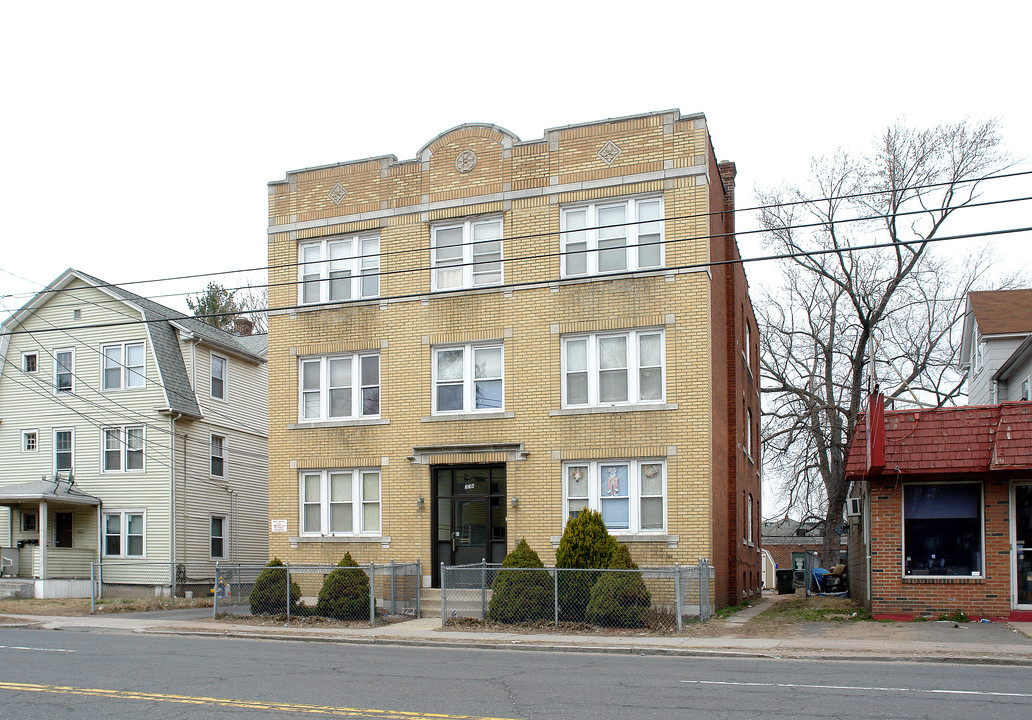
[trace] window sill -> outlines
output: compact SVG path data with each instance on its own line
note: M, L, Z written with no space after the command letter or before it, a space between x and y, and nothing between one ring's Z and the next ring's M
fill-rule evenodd
M391 536L301 536L288 538L291 548L297 548L298 544L319 543L374 543L379 544L384 548L388 548L391 541Z
M287 428L293 430L300 429L309 429L338 427L388 425L391 421L387 418L360 418L356 419L321 421L301 422L288 424Z
M462 413L443 415L439 415L425 416L421 418L421 422L443 422L454 421L477 420L502 419L515 418L514 412L502 412Z
M549 411L549 416L585 415L592 414L638 412L672 410L678 409L678 403L652 404L645 404L641 404L597 406L572 408L565 408Z
M668 549L673 549L677 547L679 540L679 535L639 533L635 534L613 534L613 537L620 543L666 543ZM558 548L562 536L551 536L550 540L554 548Z
M943 585L964 584L984 584L985 580L984 576L922 576L908 575L901 578L903 584L939 584Z

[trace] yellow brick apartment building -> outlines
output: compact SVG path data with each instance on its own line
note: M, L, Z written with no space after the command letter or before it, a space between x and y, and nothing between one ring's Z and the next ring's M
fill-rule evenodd
M359 562L422 561L425 584L439 584L439 563L500 562L522 537L550 564L567 518L587 507L601 512L610 530L640 564L696 563L706 557L716 566L716 602L727 605L760 588L757 330L734 237L734 164L717 163L705 117L672 110L549 129L529 142L494 124L465 124L437 135L409 161L389 155L294 171L269 185L269 462L270 554L290 562L336 562L347 551Z

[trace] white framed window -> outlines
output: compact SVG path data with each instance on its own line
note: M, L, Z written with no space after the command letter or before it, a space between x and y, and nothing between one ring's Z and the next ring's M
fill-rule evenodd
M55 474L59 472L66 473L72 472L74 465L74 429L68 428L54 429L54 468Z
M75 360L74 355L74 349L59 349L54 351L55 365L55 388L56 392L61 393L65 392L74 393Z
M1022 380L1021 386L1021 390L1019 400L1026 401L1030 400L1030 382L1032 382L1032 377L1027 377Z
M665 462L660 459L639 459L635 460L606 460L563 463L564 517L571 518L586 508L600 511L607 528L613 533L662 533L665 528L665 508L666 487Z
M438 414L499 411L504 409L504 356L502 344L468 344L466 345L435 347L433 354L433 413Z
M128 472L144 470L144 429L142 425L126 426L107 427L102 429L103 445L103 461L102 466L103 472Z
M299 304L342 301L378 297L380 293L380 250L378 234L326 239L299 244L299 254L301 262L299 266Z
M26 373L36 373L38 370L38 352L34 351L22 353L22 370Z
M210 476L216 478L225 478L226 437L221 435L210 434Z
M662 197L646 197L594 203L563 208L561 221L562 277L575 277L662 267L664 263L664 213Z
M381 532L381 473L375 468L311 471L300 472L301 524L301 534L310 536L367 535L379 536Z
M130 342L120 344L106 345L102 346L102 390L112 390L141 388L145 385L144 364L144 342Z
M562 371L563 375L562 400L564 407L594 406L663 402L665 394L665 351L663 330L651 329L621 332L563 336L562 341Z
M215 399L226 400L227 396L228 372L228 359L213 352L210 355L210 396Z
M108 557L145 557L145 513L141 510L129 510L125 511L104 511L104 533L103 556Z
M21 434L21 448L22 452L38 452L38 432L35 428L29 430L23 430Z
M751 493L746 496L745 519L745 533L744 537L746 544L751 546L753 542L753 497Z
M753 457L752 426L753 420L751 410L750 408L746 408L746 413L744 433L744 445L747 456L752 459Z
M29 512L21 511L21 532L36 532L38 529L38 516L36 512Z
M210 559L223 559L225 555L226 521L226 517L213 515L210 519Z
M380 416L380 358L378 352L330 356L305 357L299 360L300 377L299 382L299 421L306 422Z
M432 229L432 290L447 290L497 285L503 283L503 231L502 218L473 219L435 224Z

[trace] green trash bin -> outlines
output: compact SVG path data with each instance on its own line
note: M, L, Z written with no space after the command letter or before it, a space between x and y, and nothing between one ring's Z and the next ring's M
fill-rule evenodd
M791 569L778 569L776 572L776 586L778 595L789 594L794 594L795 590L794 581L794 571Z

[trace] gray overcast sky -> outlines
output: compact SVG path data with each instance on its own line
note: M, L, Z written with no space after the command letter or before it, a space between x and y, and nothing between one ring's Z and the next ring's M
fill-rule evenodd
M2 115L0 296L34 291L71 265L113 282L265 265L266 183L293 169L385 154L411 159L425 142L447 128L469 121L496 123L527 139L539 138L547 127L670 108L706 113L718 155L739 165L738 206L753 205L753 188L803 177L812 157L844 146L863 150L884 126L901 117L916 125L998 116L1013 155L1032 159L1032 105L1028 90L1027 32L1032 16L1029 2L984 2L977 8L958 2L776 3L682 2L665 3L381 3L4 3L0 12ZM1030 224L1028 206L985 214L973 229ZM995 243L1002 255L1022 265L1032 259L1027 235ZM201 289L206 279L173 285L136 287L144 294ZM1032 181L1024 179L1003 193L1032 195ZM770 270L750 266L753 286L769 281ZM20 296L0 298L10 310L25 302ZM742 238L744 254L759 252L755 242ZM740 228L754 226L752 217L741 217ZM185 308L181 297L165 303Z

